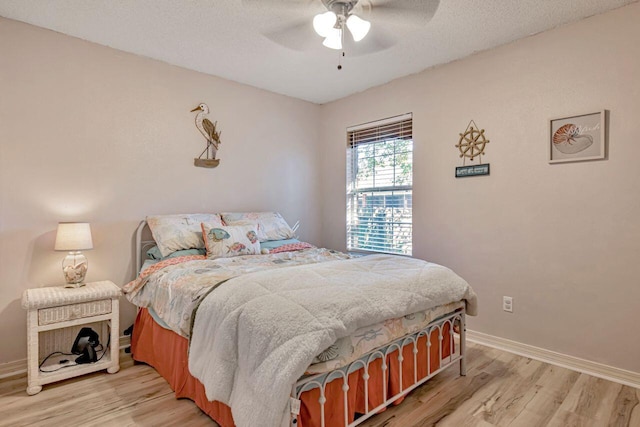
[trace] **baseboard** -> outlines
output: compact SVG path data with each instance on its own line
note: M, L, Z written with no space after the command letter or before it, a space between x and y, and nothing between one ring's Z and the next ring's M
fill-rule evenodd
M27 372L27 359L23 359L19 360L0 364L0 380L6 378L24 374Z
M27 372L27 359L23 359L19 360L0 364L0 380L6 378L24 374ZM119 340L119 349L122 351L130 346L130 336L121 336Z
M122 335L120 338L120 351L122 351L126 348L130 346L131 346L131 335Z
M119 341L119 349L122 350L130 346L130 340L131 336L129 335L125 336L120 336Z
M505 351L583 373L640 389L640 373L630 371L587 360L510 340L471 330L467 330L467 337L468 341Z

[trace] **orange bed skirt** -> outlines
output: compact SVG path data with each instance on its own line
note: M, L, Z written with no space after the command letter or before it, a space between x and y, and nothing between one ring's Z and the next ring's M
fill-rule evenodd
M134 360L146 363L154 367L161 376L165 378L174 391L177 398L189 398L222 427L235 427L230 408L224 404L216 401L208 401L202 383L191 375L188 369L188 340L172 331L159 326L146 309L142 308L138 312L132 336L131 347ZM400 392L400 376L397 350L387 355L387 369L384 376L381 367L382 358L372 362L369 367L368 396L370 410L383 403L382 381L387 381L388 396L392 396ZM344 395L342 390L343 380L339 378L326 385L325 392L325 423L327 427L334 427L344 426ZM349 388L347 399L349 423L353 421L359 414L365 413L363 369L350 373L348 378ZM298 427L320 427L320 390L318 388L301 393L301 412L298 418ZM413 345L406 345L403 349L403 359L402 386L404 390L414 383L413 372ZM427 354L426 337L422 336L418 341L418 381L427 375ZM429 373L439 369L438 346L438 333L434 330L430 337L431 342L430 366ZM443 358L450 356L451 346L448 322L443 329ZM398 404L404 399L400 398L393 403Z

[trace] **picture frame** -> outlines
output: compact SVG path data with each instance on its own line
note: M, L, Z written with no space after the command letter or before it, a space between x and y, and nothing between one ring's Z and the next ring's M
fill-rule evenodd
M550 164L569 162L574 162L605 159L606 153L606 109L600 111L552 119L549 122L548 160Z

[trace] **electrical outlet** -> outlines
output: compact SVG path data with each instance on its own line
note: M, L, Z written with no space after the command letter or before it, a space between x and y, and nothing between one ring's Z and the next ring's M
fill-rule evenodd
M504 311L512 313L513 311L513 298L509 296L503 296L503 309Z

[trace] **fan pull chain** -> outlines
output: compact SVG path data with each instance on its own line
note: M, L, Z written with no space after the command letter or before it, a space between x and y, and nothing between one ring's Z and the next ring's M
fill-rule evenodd
M339 59L337 69L340 70L342 69L341 60L344 56L345 58L345 52L343 51L342 50L339 54Z
M337 69L340 70L342 69L341 60L345 55L344 48L340 51L339 55L339 59ZM342 25L341 36L341 41L343 48L344 46L344 24Z

